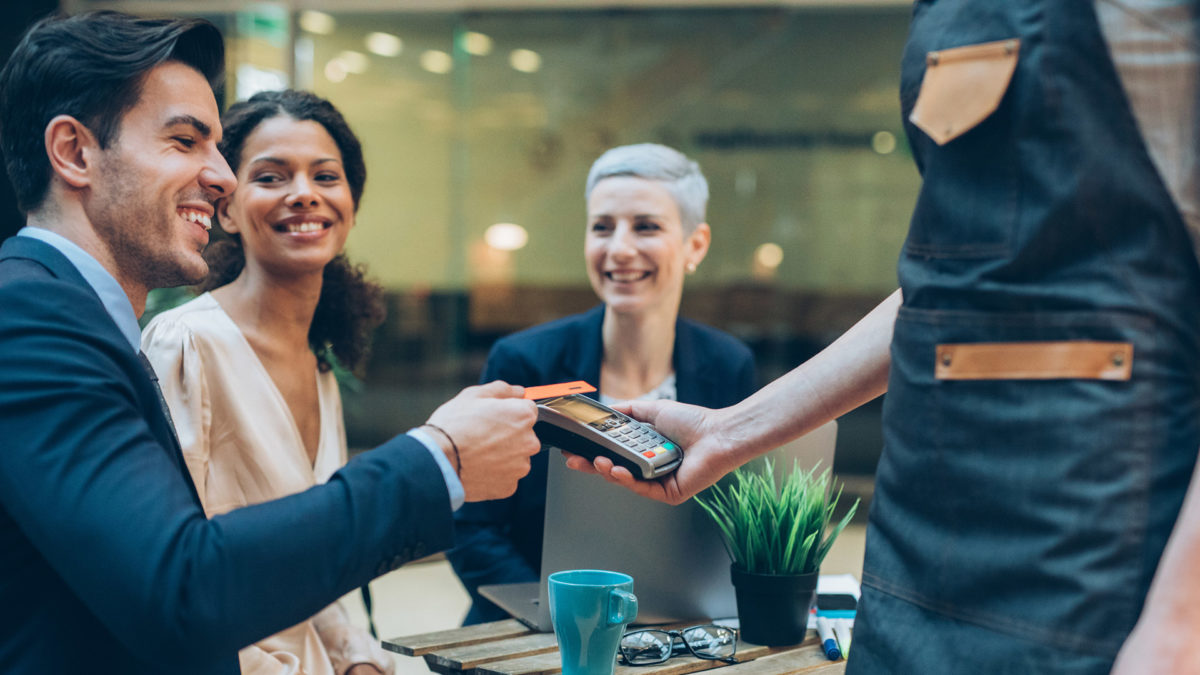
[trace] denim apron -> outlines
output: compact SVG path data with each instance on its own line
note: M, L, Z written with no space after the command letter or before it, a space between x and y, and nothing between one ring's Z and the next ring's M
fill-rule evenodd
M885 443L870 514L860 610L847 673L1106 673L1137 617L1188 486L1200 441L1200 270L1180 216L1150 160L1099 30L1091 0L936 0L917 3L903 60L901 96L908 136L924 179L898 269L904 300L895 325L889 387L884 409Z

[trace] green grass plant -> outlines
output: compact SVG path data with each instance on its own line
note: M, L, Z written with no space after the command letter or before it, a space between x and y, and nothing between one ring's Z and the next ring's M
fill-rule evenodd
M857 499L840 521L831 527L831 522L844 486L838 486L835 492L830 489L831 474L828 468L818 474L817 465L806 471L793 462L791 473L778 484L775 478L774 463L769 457L762 472L744 466L732 473L732 480L717 484L695 499L717 524L733 563L746 572L781 575L815 574L837 537L853 517L859 504Z

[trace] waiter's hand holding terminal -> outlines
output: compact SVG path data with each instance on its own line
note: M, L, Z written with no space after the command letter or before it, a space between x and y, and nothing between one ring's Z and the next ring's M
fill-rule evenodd
M597 456L593 460L567 452L567 465L574 470L598 474L643 496L670 504L678 505L712 484L739 465L738 456L728 451L722 435L709 429L719 428L721 419L728 409L715 410L671 401L635 401L614 405L614 410L653 425L660 433L681 445L684 450L684 460L673 473L653 480L642 480L624 467L616 464L607 456Z
M643 479L659 478L675 470L680 464L683 452L679 445L650 426L602 404L586 395L597 390L586 382L577 381L565 383L526 388L525 398L536 401L539 418L534 430L543 445L560 448L569 455L592 459L600 457Z

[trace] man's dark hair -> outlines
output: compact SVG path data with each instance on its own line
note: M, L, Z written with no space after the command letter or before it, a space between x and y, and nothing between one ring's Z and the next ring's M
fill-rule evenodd
M0 147L21 211L27 213L43 204L50 182L51 170L44 143L45 127L54 116L66 114L78 119L95 135L102 149L114 142L124 115L138 103L147 72L164 62L177 61L197 69L215 90L224 76L224 43L218 28L201 19L144 19L106 10L70 16L56 15L40 20L29 29L0 73Z

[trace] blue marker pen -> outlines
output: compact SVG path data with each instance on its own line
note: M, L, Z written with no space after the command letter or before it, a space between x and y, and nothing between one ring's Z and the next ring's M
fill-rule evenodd
M817 615L817 631L825 654L829 660L836 660L841 658L841 654L832 628L827 618Z

